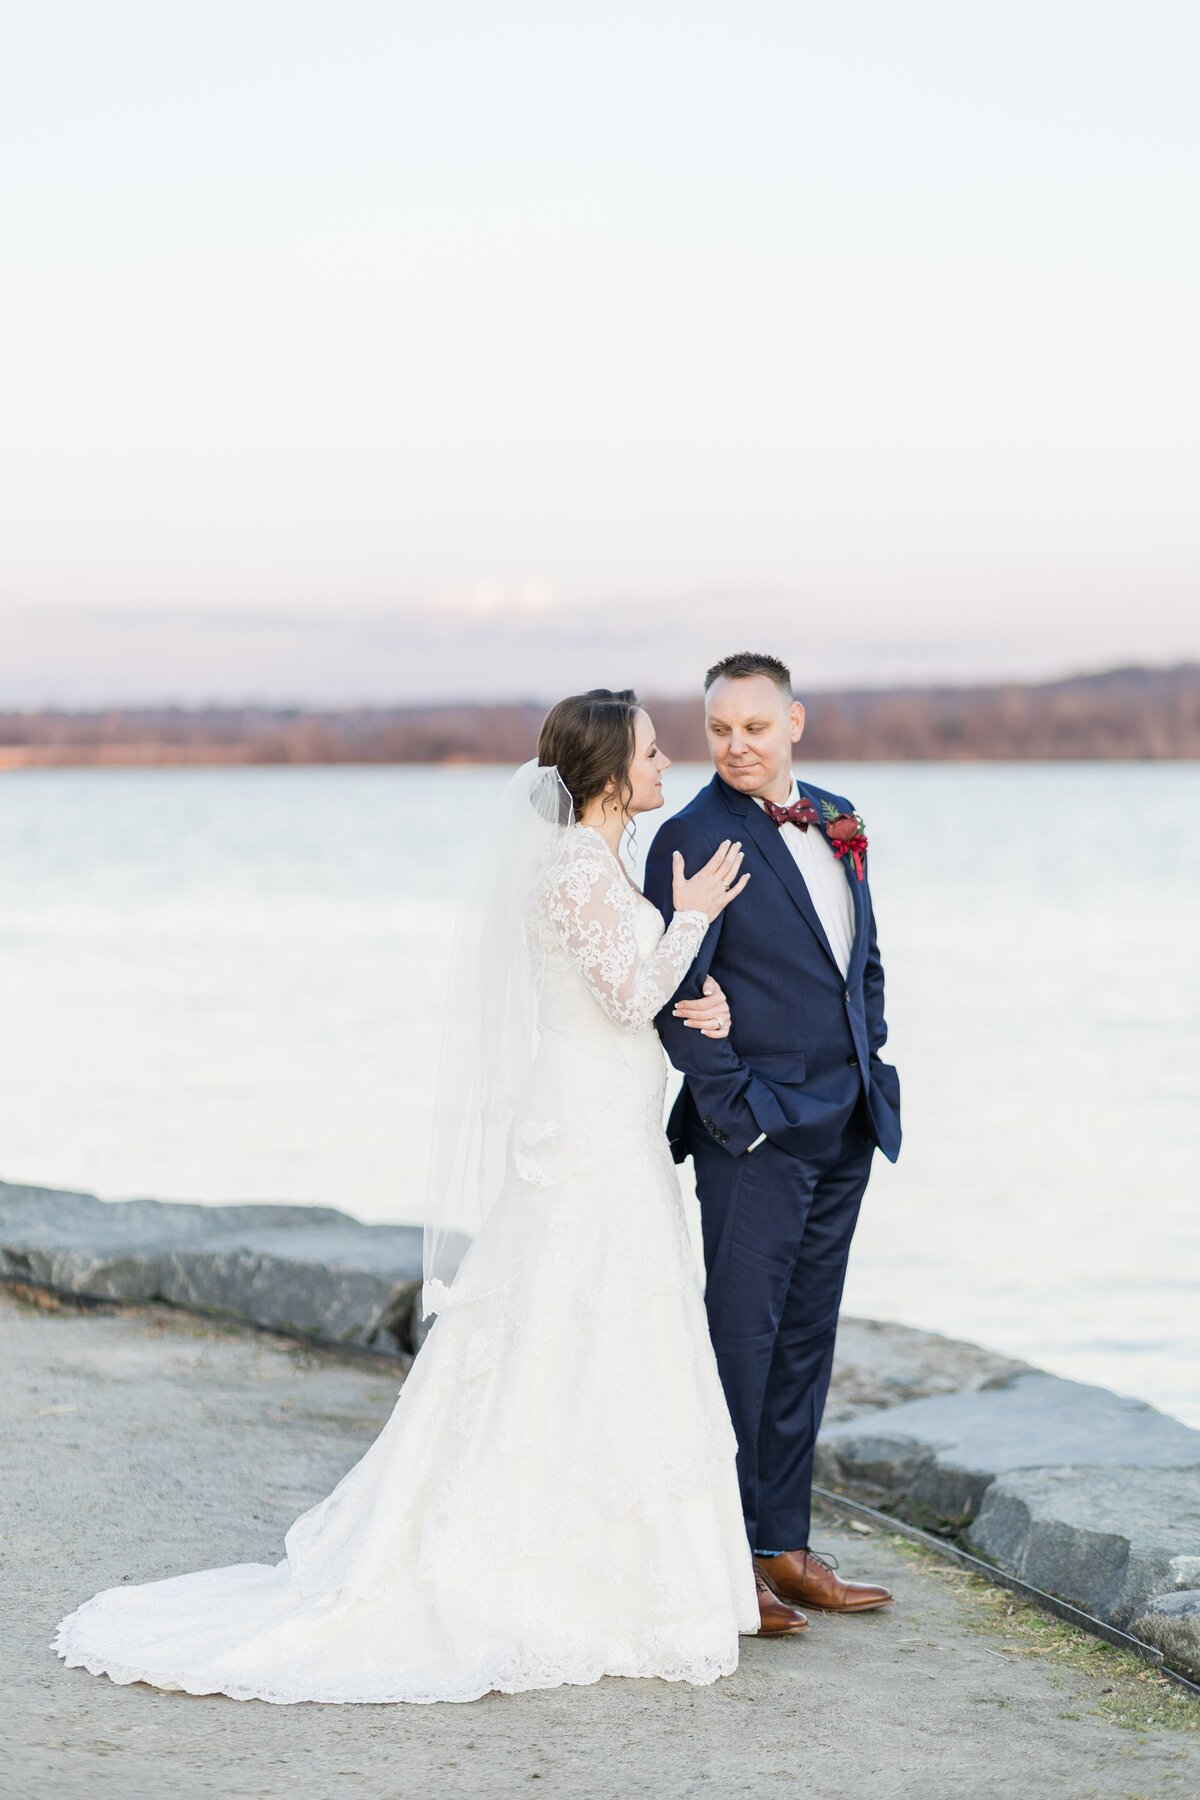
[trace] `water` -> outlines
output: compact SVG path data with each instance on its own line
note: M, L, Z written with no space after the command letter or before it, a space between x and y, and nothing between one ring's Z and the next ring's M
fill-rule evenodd
M852 795L872 836L872 882L888 981L889 1055L902 1070L906 1142L898 1167L877 1158L852 1257L846 1307L979 1340L1062 1373L1139 1394L1200 1425L1200 1212L1195 1201L1200 1073L1200 971L1195 930L1200 871L1200 770L1193 765L813 766L813 779ZM121 1196L332 1203L367 1220L416 1218L420 1208L442 979L457 885L503 770L317 769L23 771L0 780L0 1177ZM679 765L668 776L668 811L683 803L709 772Z

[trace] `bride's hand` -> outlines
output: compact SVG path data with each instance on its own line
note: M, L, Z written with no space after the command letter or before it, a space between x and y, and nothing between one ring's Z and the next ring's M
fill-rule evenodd
M689 1029L699 1029L703 1035L721 1039L728 1036L731 1028L731 1013L725 992L710 974L703 983L703 997L680 1001L673 1007L673 1016L681 1018Z
M737 879L743 857L740 842L725 840L709 861L692 877L686 878L682 853L676 850L673 856L673 900L675 911L698 910L707 913L710 921L715 920L728 904L741 893L750 878L749 873Z

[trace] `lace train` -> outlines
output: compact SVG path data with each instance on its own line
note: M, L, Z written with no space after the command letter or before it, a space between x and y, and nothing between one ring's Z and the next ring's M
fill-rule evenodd
M279 1702L467 1701L488 1692L592 1682L606 1673L708 1683L737 1666L737 1632L757 1629L758 1617L734 1472L734 1441L716 1374L676 1189L647 1239L645 1167L639 1181L591 1212L586 1191L541 1219L515 1194L522 1236L537 1240L538 1254L516 1259L517 1278L439 1316L380 1435L329 1496L294 1521L278 1565L244 1564L104 1591L61 1622L52 1645L66 1663L125 1682ZM621 1229L639 1228L641 1279L614 1289L609 1280ZM488 1238L511 1254L517 1232L501 1205ZM591 1280L578 1281L581 1252Z

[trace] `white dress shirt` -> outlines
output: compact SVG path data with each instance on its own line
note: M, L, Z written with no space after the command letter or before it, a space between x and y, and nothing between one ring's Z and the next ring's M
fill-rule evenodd
M848 970L855 928L854 903L845 871L821 828L812 824L806 832L789 822L778 828L801 874L843 977ZM785 804L794 805L801 798L794 778ZM756 803L765 811L764 802L756 797Z

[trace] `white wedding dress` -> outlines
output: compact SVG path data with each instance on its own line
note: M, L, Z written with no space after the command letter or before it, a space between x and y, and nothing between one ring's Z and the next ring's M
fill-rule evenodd
M652 1021L694 959L708 924L704 913L679 913L665 934L659 912L635 890L599 833L576 826L554 882L537 899L532 927L544 953L536 1059L518 1100L506 1179L378 1438L336 1488L287 1530L283 1561L212 1569L97 1594L59 1624L52 1646L68 1665L127 1682L285 1704L469 1701L491 1690L513 1692L620 1675L708 1683L736 1668L739 1632L758 1631L758 1606L735 1474L735 1443L708 1336L698 1271L661 1122L666 1064Z

